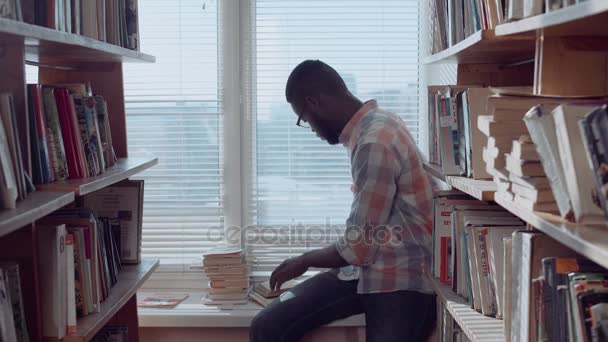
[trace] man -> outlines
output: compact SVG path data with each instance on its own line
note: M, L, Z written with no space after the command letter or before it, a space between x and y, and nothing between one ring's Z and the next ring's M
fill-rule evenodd
M375 100L363 103L349 92L343 80L335 70L321 61L306 60L293 70L286 84L286 97L297 117L297 125L311 128L320 138L333 145L340 143L347 147L351 160L353 201L345 234L334 244L284 261L271 275L270 283L272 288L279 288L285 282L301 275L311 267L332 269L307 280L285 293L255 317L250 330L250 338L252 342L296 341L307 332L322 325L360 313L366 314L366 342L389 341L422 341L433 328L436 314L435 296L423 273L430 266L432 238L431 184L423 169L419 152L411 135L402 120L394 114L379 109Z

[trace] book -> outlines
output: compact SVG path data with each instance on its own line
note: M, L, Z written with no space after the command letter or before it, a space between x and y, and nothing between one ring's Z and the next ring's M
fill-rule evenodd
M280 296L283 293L296 286L303 281L297 279L293 279L282 284L280 289L271 290L269 281L266 281L259 283L254 287L253 291L259 294L265 298L272 298Z
M176 293L156 293L143 299L143 300L138 303L138 307L155 308L175 308L178 304L182 302L190 296L188 294Z
M4 271L0 269L0 338L4 341L17 341L15 326L12 309L12 305L10 295L10 293L8 289L6 275Z
M0 262L0 273L4 272L5 286L7 290L8 297L10 297L11 310L13 317L14 328L16 340L14 341L21 342L30 342L29 333L27 327L21 283L20 277L19 264L15 262ZM7 313L10 311L3 308ZM1 332L0 336L3 336Z
M589 165L593 171L593 175L595 180L596 189L594 192L600 204L604 211L604 215L608 220L608 137L605 133L608 129L608 111L606 105L587 114L579 123Z
M25 170L23 162L24 156L21 152L20 137L19 139L20 133L17 127L17 119L13 101L13 95L6 93L0 94L0 115L2 119L12 163L13 173L16 183L18 195L16 199L21 200L25 199L27 192L25 178Z
M567 316L562 314L554 315L558 307L563 307L567 304L562 301L565 299L558 295L557 287L568 285L568 274L575 272L591 273L605 271L602 267L584 258L571 258L549 257L542 259L542 269L543 275L546 280L547 293L549 298L546 309L549 315L555 316L555 319L546 322L549 341L567 341L567 336L568 328Z
M98 121L99 133L100 140L102 145L102 149L104 158L104 162L107 167L111 167L116 163L117 159L113 148L112 141L111 131L109 121L109 116L106 102L104 98L99 95L94 96Z
M136 264L140 262L141 256L142 221L143 213L143 202L144 180L126 180L104 188L83 197L83 206L95 210L100 217L105 217L111 220L117 220L120 230L120 257L122 263L131 264Z
M538 177L521 177L511 173L509 173L508 180L511 182L530 189L537 190L549 190L551 189L549 181L547 177L540 176Z
M30 123L30 131L32 162L32 176L34 184L45 184L53 182L49 160L46 131L46 124L41 86L33 84L27 84L28 96L28 111Z
M564 171L559 154L557 137L556 133L554 116L550 113L554 106L535 106L525 115L524 120L529 131L530 136L536 147L546 176L555 198L558 207L562 217L566 217L570 213L572 208L565 177Z
M582 140L580 129L578 125L578 121L584 118L585 115L593 110L596 106L570 105L561 105L553 111L559 153L563 170L564 170L565 182L576 222L593 223L604 223L605 219L603 210L594 199L593 195L597 190L593 172L589 167L586 157L585 147Z
M67 334L74 334L77 330L77 324L76 295L75 291L76 287L75 279L74 250L74 235L70 234L65 234L65 241L66 271L67 283L66 281L67 291L67 328L66 330Z
M543 165L539 162L517 159L510 154L506 154L506 168L510 173L514 173L516 176L523 177L540 177L545 176Z
M468 131L465 126L465 134L467 137L465 141L467 145L466 150L468 158L470 157L470 165L466 168L471 172L468 176L477 179L488 179L492 177L486 171L483 159L483 146L485 141L485 137L479 129L475 129L477 126L478 118L483 112L485 114L487 99L491 94L490 90L486 88L467 88L465 97L468 107Z
M511 319L512 313L512 304L513 306L512 295L513 292L512 288L513 284L518 283L519 281L518 275L514 275L512 267L514 258L519 258L520 254L519 255L520 250L514 251L512 247L513 245L512 241L515 233L509 237L503 238L504 261L503 266L504 273L503 282L503 297L502 301L503 305L503 317L504 325L505 341L511 341L511 329L512 323ZM517 237L518 240L521 237Z
M503 300L504 296L504 289L505 261L504 238L510 238L515 231L526 229L524 226L497 226L487 230L486 241L489 260L489 266L491 279L491 289L494 296L494 300L496 304L496 317L502 319L504 316L504 304Z
M0 176L0 203L2 207L7 209L16 208L16 202L18 195L17 181L14 172L12 157L9 148L9 144L5 128L2 120L0 120L0 165L1 169Z
M47 145L49 149L49 157L51 166L53 169L53 181L59 181L66 180L69 176L68 169L60 123L59 116L54 94L54 88L46 86L42 88L44 106L45 110L47 129Z
M255 302L259 304L263 307L265 307L271 304L276 298L277 297L273 297L267 298L254 291L250 291L252 292L248 296Z
M555 197L554 199L553 192L549 189L539 190L515 183L512 183L511 189L515 194L519 196L527 199L534 202L546 203L549 202L555 202Z
M46 290L41 292L41 313L45 318L42 322L42 335L46 338L54 338L61 339L66 335L67 323L67 270L66 263L67 259L64 247L65 245L66 230L65 225L49 226L37 226L37 232L38 260L39 264L47 266L40 268L39 276L40 282L46 286Z
M578 257L577 253L569 249L550 237L542 234L518 231L513 234L513 265L519 265L519 272L514 271L512 278L513 282L511 288L512 292L511 341L536 341L536 321L533 319L536 308L536 304L531 294L532 280L542 275L542 258L553 256L570 257Z
M536 146L530 141L520 139L518 140L514 140L512 145L511 156L517 159L528 161L540 161L538 154L536 150ZM526 137L529 139L529 136Z

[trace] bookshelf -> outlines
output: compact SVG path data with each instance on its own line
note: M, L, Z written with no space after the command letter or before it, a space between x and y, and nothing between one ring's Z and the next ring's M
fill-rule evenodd
M548 235L549 235L564 245L604 267L608 268L608 224L593 226L566 222L558 216L546 213L534 212L523 208L513 201L506 198L500 194L496 194L495 202L529 224Z
M74 192L76 196L82 196L100 189L111 185L135 175L157 164L159 158L122 158L113 166L107 169L103 174L93 177L81 179L68 179L68 180L40 186L40 190L61 191L65 191Z
M80 35L73 34L13 20L0 18L0 36L2 40L6 40L18 44L22 44L25 48L25 54L28 61L53 65L68 65L75 63L95 62L99 63L108 62L155 62L155 57L141 52L124 48Z
M144 53L83 36L7 19L0 18L0 39L5 47L0 55L0 92L11 93L15 104L16 123L24 156L24 169L29 171L31 162L27 155L30 150L29 135L20 132L29 132L28 95L26 88L25 65L38 65L38 82L44 84L89 83L94 93L102 95L106 102L112 143L118 162L100 175L82 179L73 179L40 186L24 200L17 202L16 209L0 211L0 260L18 262L28 334L32 342L47 340L43 335L43 324L47 318L42 308L42 297L51 287L41 281L44 267L38 260L38 236L40 229L39 220L68 204L79 201L79 197L127 179L157 164L159 159L153 157L133 158L128 156L125 104L122 63L155 63L155 57ZM122 271L117 276L117 283L109 290L107 299L101 303L99 312L78 319L76 333L66 336L63 341L88 341L108 323L128 327L130 341L139 341L136 292L160 264L157 260L143 260L137 265L123 265Z
M544 34L557 35L580 36L588 36L607 35L608 23L608 2L604 1L586 1L550 12L497 26L494 33L498 36L516 35L537 30L543 30Z
M429 163L425 163L424 168L430 175L443 181L451 187L459 190L481 201L488 202L494 200L494 193L496 192L497 188L493 181L485 180L477 180L469 178L457 176L451 176L443 175L441 171L441 167L437 165Z
M606 47L608 32L608 1L602 0L582 1L554 11L495 26L495 30L481 30L443 51L422 58L421 62L427 70L436 71L444 76L445 70L437 68L436 64L455 64L456 74L448 82L457 86L478 85L485 87L532 86L533 92L540 95L575 96L595 96L608 94L608 76L606 62L608 55ZM597 225L588 225L568 222L555 215L529 210L497 191L497 187L492 180L477 180L442 174L440 165L424 164L426 172L457 190L464 192L482 201L492 201L525 222L531 227L544 233L558 243L608 269L608 223ZM438 279L430 277L438 297L471 341L504 341L507 333L502 320L484 316L474 310L448 286L441 284ZM536 316L530 315L530 321L534 320ZM510 42L504 38L514 38ZM530 278L537 278L537 273Z
M437 295L438 300L442 301L447 309L470 340L474 342L504 342L505 338L503 330L503 321L495 318L485 316L471 308L465 299L459 296L452 291L451 287L440 283L439 280L433 277L429 277Z
M481 30L443 51L423 58L421 63L426 64L459 63L459 64L494 63L511 63L517 61L533 58L534 54L534 35L524 34L517 36L502 37L495 34L493 30Z
M159 260L143 259L139 265L125 265L118 277L118 282L112 289L109 297L106 301L101 303L101 308L99 313L89 315L78 320L77 325L77 332L64 338L64 342L84 342L89 340L105 325L112 320L114 316L124 311L136 309L135 293L156 269L159 265ZM130 336L132 329L137 329L137 321L133 322L128 322Z
M5 235L9 234L22 227L33 222L74 201L75 196L73 192L43 191L39 191L31 194L23 201L17 203L17 208L9 210L4 210L0 212L0 238Z

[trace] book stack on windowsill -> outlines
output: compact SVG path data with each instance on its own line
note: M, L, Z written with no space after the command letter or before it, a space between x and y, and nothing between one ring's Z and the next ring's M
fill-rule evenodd
M248 297L250 284L247 264L244 251L237 247L223 246L209 250L203 257L203 265L204 271L209 279L209 291L207 295L203 300L203 304L215 306L228 306L246 304L248 301Z

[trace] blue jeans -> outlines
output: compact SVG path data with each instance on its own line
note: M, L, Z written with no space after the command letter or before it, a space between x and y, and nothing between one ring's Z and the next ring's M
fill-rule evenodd
M311 278L290 290L294 295L291 299L282 301L276 300L258 314L254 319L250 328L250 342L294 342L299 340L306 332L326 324L361 313L365 313L366 327L366 342L424 341L434 328L436 317L436 296L413 291L400 291L385 293L357 294L357 281L342 281L333 274L326 271Z

